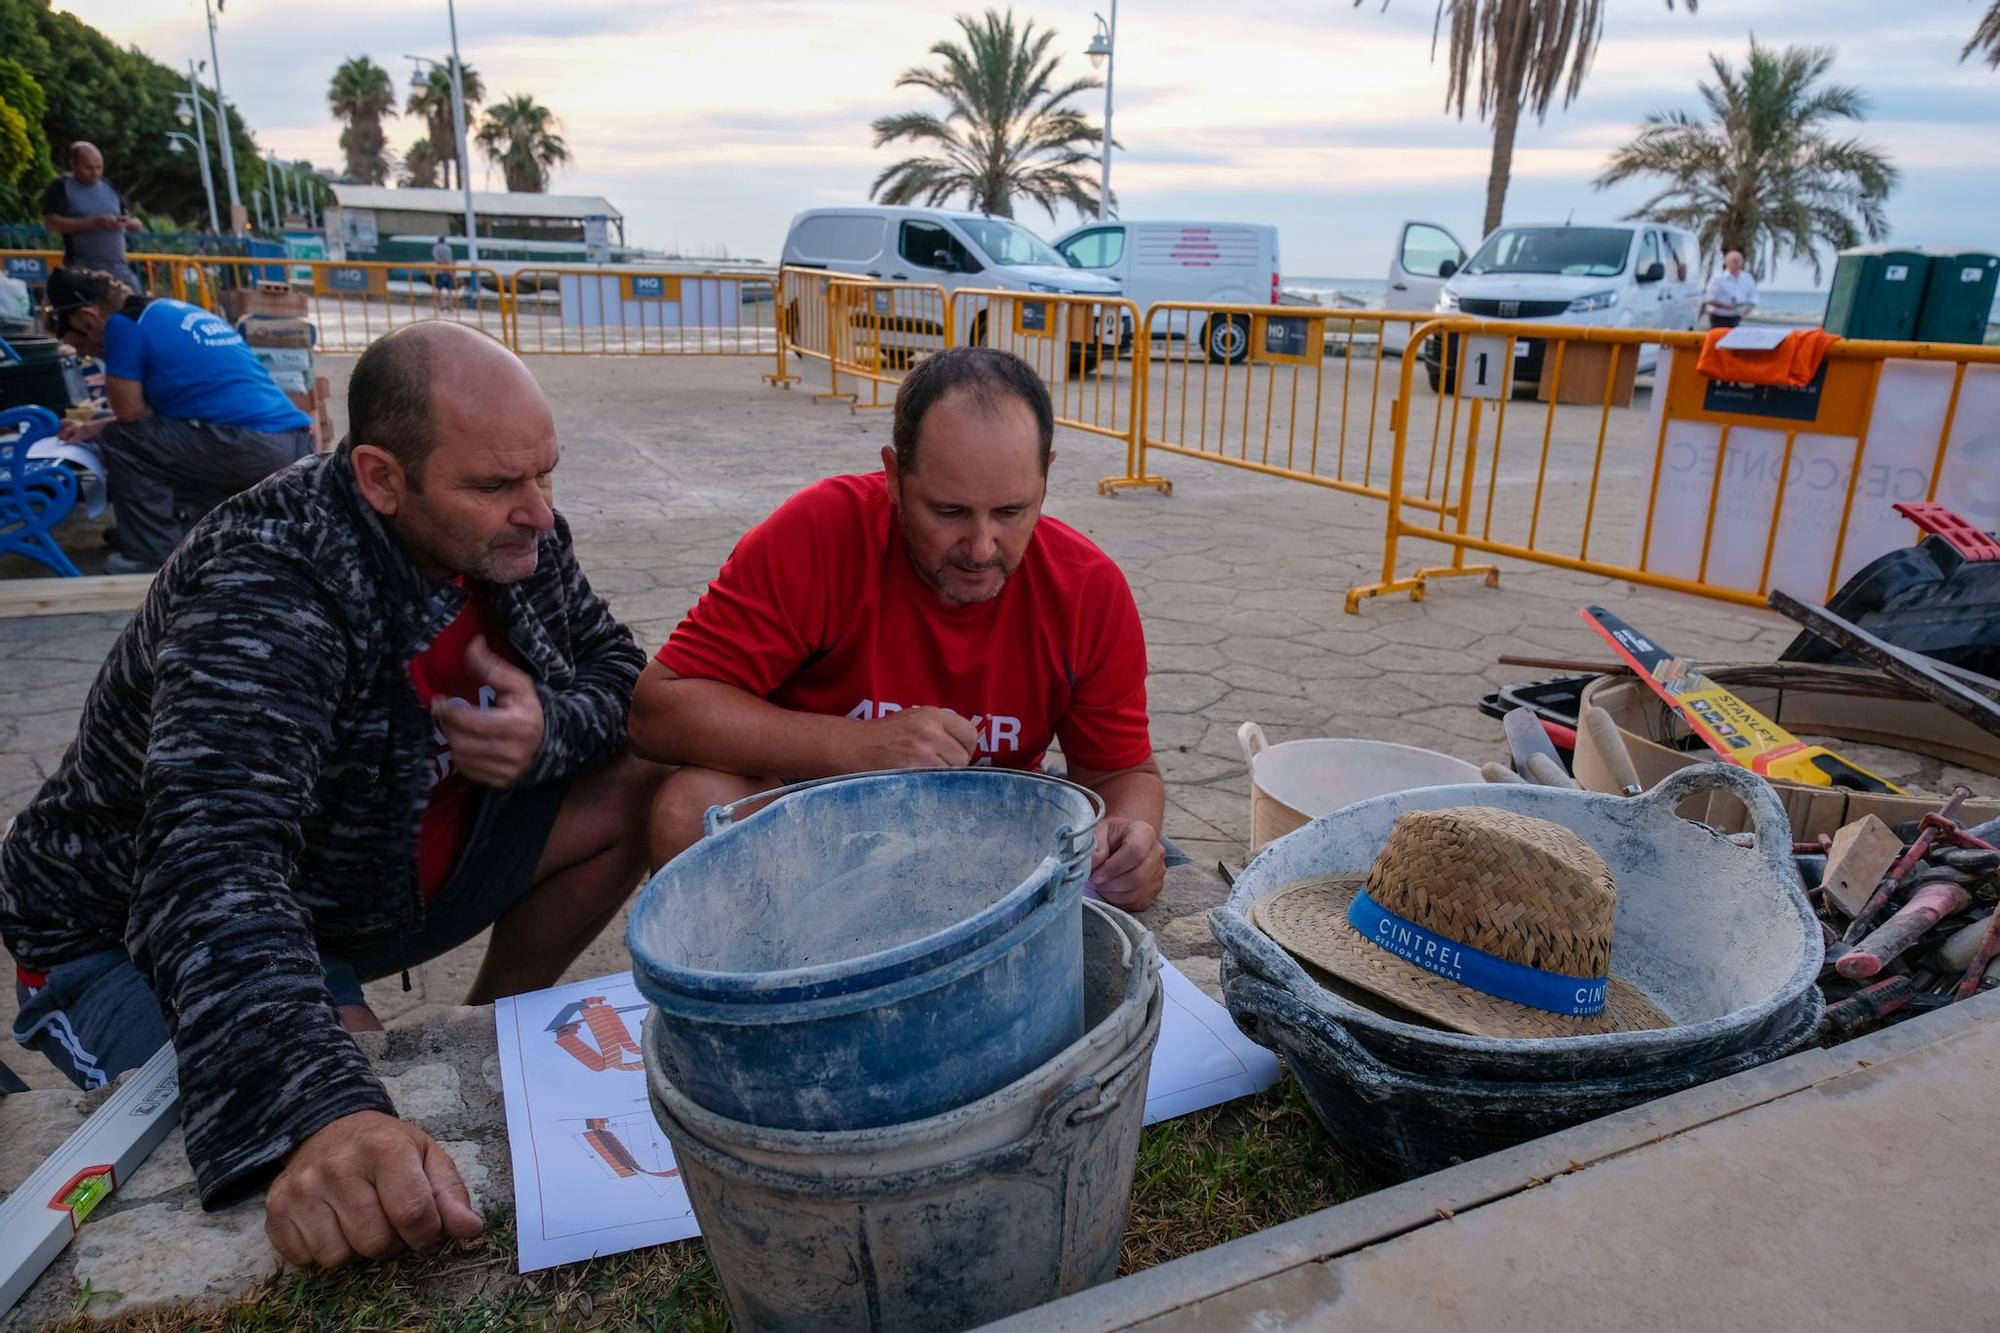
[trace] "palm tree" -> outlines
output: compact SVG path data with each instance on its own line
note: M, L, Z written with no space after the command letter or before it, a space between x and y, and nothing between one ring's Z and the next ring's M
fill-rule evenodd
M338 141L346 159L346 175L356 183L380 185L386 181L390 170L382 118L396 115L395 96L389 73L365 55L348 58L338 67L328 87L328 102L332 115L347 122Z
M442 151L432 150L445 188L451 186L456 153L450 146L457 143L452 110L452 91L450 69L453 57L448 57L444 62L428 65L423 80L411 89L404 111L424 120L430 145L447 145ZM464 120L469 131L476 123L476 110L485 93L483 82L475 68L467 64L460 66L464 106Z
M403 154L403 167L398 180L400 186L412 188L437 188L441 157L433 148L429 139L425 137L412 142Z
M554 168L572 160L563 139L554 130L560 125L553 113L527 93L509 96L488 109L477 133L477 142L492 162L501 167L508 192L541 192L547 189L548 179Z
M1068 202L1086 217L1097 215L1096 149L1103 132L1066 101L1102 84L1091 76L1056 84L1057 59L1046 53L1056 34L1026 21L1017 31L1012 14L988 9L980 22L963 14L954 19L965 41L942 40L928 49L943 62L940 68L909 68L897 78L896 87L918 86L939 94L948 105L944 116L914 111L882 117L872 123L876 148L900 140L932 143L942 155L910 157L886 167L871 185L870 196L888 205L921 201L934 207L962 194L971 209L1011 218L1016 195L1043 206L1053 220L1057 203Z
M1577 96L1602 36L1605 0L1439 0L1431 45L1434 60L1439 34L1448 30L1446 110L1464 118L1475 58L1479 64L1476 107L1479 118L1492 120L1493 146L1482 235L1500 226L1521 111L1532 109L1538 122L1543 121L1559 88L1565 109ZM1698 0L1684 0L1687 12L1695 12ZM1665 0L1670 11L1677 0Z
M1865 119L1867 99L1851 86L1820 83L1834 61L1833 47L1765 48L1752 38L1747 66L1739 73L1718 55L1709 57L1717 82L1698 87L1713 120L1698 120L1679 110L1649 115L1635 139L1616 151L1595 185L1599 190L1636 176L1664 176L1667 185L1629 215L1694 229L1708 255L1739 248L1755 270L1768 272L1782 255L1809 261L1818 280L1820 246L1842 248L1888 235L1883 203L1900 174L1882 152L1859 141L1832 137L1828 122Z
M1961 61L1980 51L1989 67L2000 68L2000 0L1993 1L1961 54Z

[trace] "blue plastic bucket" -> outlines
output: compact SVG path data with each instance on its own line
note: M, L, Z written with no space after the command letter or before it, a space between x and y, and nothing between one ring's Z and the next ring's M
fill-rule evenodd
M731 807L710 812L709 835L656 874L632 914L627 932L637 985L663 1017L655 1026L690 1098L717 1114L764 1127L822 1131L867 1128L923 1118L985 1096L1038 1067L1082 1035L1081 891L1102 802L1080 787L1039 775L988 768L857 775L782 788L768 806L738 822Z

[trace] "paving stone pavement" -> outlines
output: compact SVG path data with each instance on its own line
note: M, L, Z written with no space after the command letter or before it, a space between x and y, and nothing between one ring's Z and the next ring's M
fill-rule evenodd
M1377 503L1188 459L1156 456L1154 470L1175 480L1175 495L1097 496L1096 479L1123 466L1122 448L1098 436L1059 430L1048 512L1087 533L1120 562L1136 592L1149 643L1154 741L1168 784L1167 830L1196 863L1175 873L1145 921L1195 982L1215 988L1218 960L1201 915L1225 895L1215 862L1241 862L1249 832L1249 783L1235 733L1245 719L1260 722L1273 742L1316 735L1394 739L1479 761L1504 752L1499 724L1476 711L1483 692L1537 673L1495 663L1502 652L1602 660L1605 650L1575 614L1584 601L1632 602L1622 584L1550 569L1510 566L1499 589L1446 582L1424 604L1386 598L1345 616L1343 590L1379 569L1382 510ZM743 531L801 485L824 475L875 468L890 417L812 402L806 387L779 392L758 382L761 361L538 357L531 365L550 395L565 450L556 491L591 579L649 650L665 638ZM133 1308L147 1300L209 1298L244 1287L271 1266L255 1203L205 1218L194 1204L183 1151L170 1143L37 1291L45 1313L68 1307L78 1278L123 1296L92 1311ZM491 1055L491 1011L458 1009L484 947L481 939L418 970L407 993L392 979L369 990L391 1033L363 1039L415 1119L464 1149L495 1199L511 1196ZM85 691L125 616L83 615L0 622L0 811L10 815L28 800L68 745ZM1714 660L1769 659L1791 636L1775 619L1658 595L1629 610L1678 649ZM67 1091L0 1101L0 1191L9 1188L83 1110ZM622 915L569 971L573 979L624 969ZM39 1057L10 1047L5 1060L38 1089L67 1087ZM1632 507L1629 474L1609 468L1601 503ZM339 404L351 360L321 358ZM12 987L0 987L0 1021L12 1022Z
M1152 468L1175 481L1175 494L1096 495L1096 479L1123 466L1122 447L1102 437L1059 429L1047 511L1090 535L1120 563L1134 589L1148 636L1154 740L1168 784L1167 830L1200 866L1242 859L1249 834L1249 783L1235 733L1245 719L1260 722L1273 742L1316 735L1396 740L1480 761L1503 753L1500 725L1476 710L1482 693L1538 673L1495 663L1503 652L1602 660L1606 650L1575 614L1584 601L1633 601L1623 584L1553 569L1510 565L1498 590L1463 581L1437 584L1425 603L1380 598L1352 617L1341 610L1346 587L1379 571L1383 508L1377 502L1156 452ZM828 474L873 469L889 435L889 415L812 402L809 384L781 391L759 383L761 360L536 357L530 362L552 402L565 455L555 485L588 575L649 651L665 638L743 531L801 485ZM66 748L91 677L126 617L82 614L0 622L0 812L10 815L28 800ZM1769 658L1791 637L1776 619L1666 595L1649 595L1628 613L1682 651L1719 660ZM462 1001L484 944L476 941L414 973L408 993L395 978L370 987L371 1003L391 1023ZM570 971L579 978L624 969L622 916ZM1601 504L1608 514L1633 508L1633 472L1607 467ZM54 1086L55 1076L41 1059L15 1049L7 1061L35 1086ZM337 430L350 358L321 358L333 386ZM1192 921L1165 937L1168 953L1200 948L1203 929ZM1637 445L1644 401L1618 420ZM12 988L0 986L0 1021L12 1022ZM1213 904L1188 901L1183 916Z

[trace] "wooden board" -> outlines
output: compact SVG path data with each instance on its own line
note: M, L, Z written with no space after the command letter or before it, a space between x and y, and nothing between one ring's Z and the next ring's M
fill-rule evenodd
M1581 342L1570 342L1562 348L1561 382L1558 387L1554 382L1557 354L1554 346L1544 345L1538 400L1547 402L1554 390L1559 403L1595 406L1604 405L1608 381L1611 407L1628 407L1632 401L1639 350L1637 346ZM1612 381L1614 352L1616 356L1616 380Z
M1851 917L1857 915L1897 857L1904 851L1904 844L1883 821L1871 813L1840 828L1833 839L1822 881L1826 893Z
M41 577L0 580L0 618L131 611L140 605L152 583L152 574L86 576L81 578Z

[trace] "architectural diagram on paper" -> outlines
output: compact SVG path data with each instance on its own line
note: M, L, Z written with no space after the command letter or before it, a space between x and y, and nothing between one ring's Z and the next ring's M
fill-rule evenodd
M699 1232L668 1139L658 1127L647 1099L640 1032L647 1005L626 973L504 999L495 1008L514 1181L521 1272L695 1236ZM1263 1090L1281 1076L1277 1058L1242 1035L1221 1007L1169 963L1162 966L1164 992L1160 1036L1150 1069L1145 1121L1150 1124Z
M514 1181L521 1272L697 1235L697 1228L668 1140L654 1122L647 1096L639 1037L646 1006L627 973L505 999L496 1003L496 1021Z

